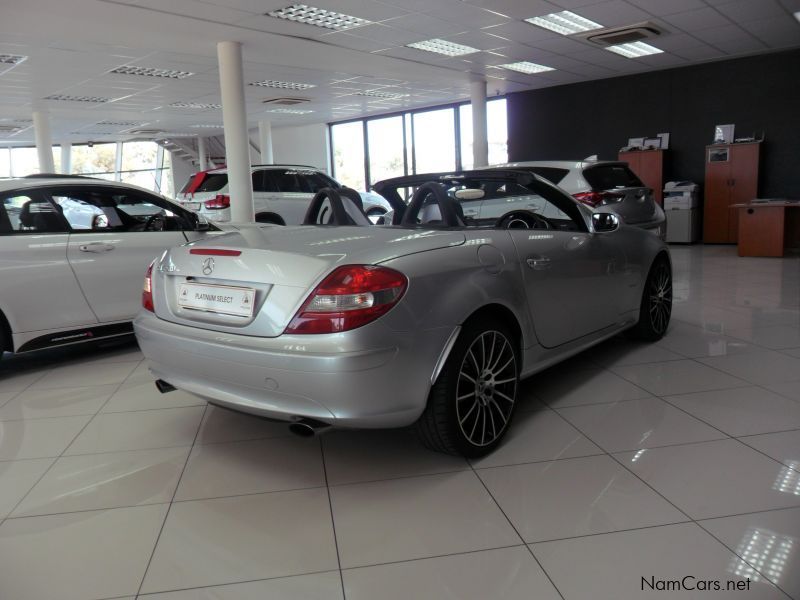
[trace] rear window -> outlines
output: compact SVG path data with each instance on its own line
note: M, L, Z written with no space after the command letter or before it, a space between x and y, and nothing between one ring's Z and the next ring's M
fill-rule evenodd
M213 174L209 173L200 185L195 191L196 193L211 192L215 192L220 190L228 184L228 175L223 173L217 174Z
M583 176L594 190L605 190L617 188L636 187L643 187L644 185L631 169L625 165L600 165L583 170Z
M530 167L531 171L556 185L564 179L568 173L568 169L564 169L552 167Z

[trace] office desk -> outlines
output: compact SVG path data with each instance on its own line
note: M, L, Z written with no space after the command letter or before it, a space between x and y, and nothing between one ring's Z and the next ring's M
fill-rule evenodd
M787 249L800 249L800 202L790 202L774 201L776 202L737 204L730 207L739 211L738 234L738 256L767 257L783 257Z

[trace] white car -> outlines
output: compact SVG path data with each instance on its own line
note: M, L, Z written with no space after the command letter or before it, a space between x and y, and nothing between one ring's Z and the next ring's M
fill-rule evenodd
M140 307L141 277L148 264L167 248L198 240L222 229L163 197L131 185L83 177L34 176L0 181L0 347L0 351L21 352L127 334L132 331L131 322Z
M256 222L283 225L296 225L302 223L311 200L320 189L326 188L341 189L342 185L315 167L296 165L254 165L252 169L252 181ZM218 222L230 221L230 200L228 184L228 172L226 167L195 173L176 198L183 206ZM392 208L385 199L374 193L360 192L364 211L373 223Z
M613 161L601 161L593 157L578 161L525 161L492 166L492 168L501 169L529 170L555 184L581 202L600 212L614 212L625 222L653 232L664 240L666 235L666 216L662 208L655 200L651 189L646 186L625 162Z

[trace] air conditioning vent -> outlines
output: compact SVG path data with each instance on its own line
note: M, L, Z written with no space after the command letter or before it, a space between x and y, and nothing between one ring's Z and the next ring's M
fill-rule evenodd
M134 135L145 135L152 136L157 135L164 132L159 129L133 129L124 133Z
M306 98L288 97L282 97L280 98L267 99L262 101L265 104L275 106L292 106L307 103L311 100Z
M575 37L581 37L592 43L605 47L630 43L659 37L667 33L664 29L651 22L644 22L626 26L601 29L589 31L575 35Z

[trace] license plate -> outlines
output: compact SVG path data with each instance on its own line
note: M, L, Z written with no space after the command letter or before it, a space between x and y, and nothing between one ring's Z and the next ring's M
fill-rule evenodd
M184 202L184 207L190 210L200 210L201 206L201 203L197 202L186 202L185 204Z
M251 288L206 284L182 283L178 293L178 305L183 308L233 316L252 317L255 295L255 290Z

